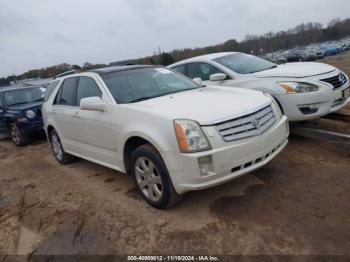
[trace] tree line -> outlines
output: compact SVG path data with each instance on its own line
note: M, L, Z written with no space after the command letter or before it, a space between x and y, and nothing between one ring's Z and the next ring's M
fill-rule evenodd
M231 39L223 43L206 47L194 48L177 49L170 52L163 52L142 58L113 62L109 64L92 64L87 62L81 67L76 65L62 64L40 69L30 70L20 75L14 75L4 78L0 78L0 85L8 85L12 81L19 81L24 79L41 78L49 78L66 71L73 69L80 69L84 71L110 66L129 64L160 64L166 66L178 61L192 57L212 53L234 51L249 53L253 53L258 55L283 49L289 49L298 46L302 46L314 43L341 39L350 35L350 19L334 19L328 23L325 27L320 23L303 23L295 27L285 31L275 32L269 32L260 36L254 35L246 35L243 41L239 42L235 39Z

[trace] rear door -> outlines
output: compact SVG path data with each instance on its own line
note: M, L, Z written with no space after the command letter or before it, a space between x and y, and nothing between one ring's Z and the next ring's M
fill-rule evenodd
M4 135L8 133L7 127L6 126L4 117L5 113L2 99L2 95L0 92L0 135Z
M66 151L71 151L74 147L74 130L75 120L74 116L78 109L76 102L76 88L78 77L72 77L64 80L56 97L53 106L51 114L54 120L56 129L59 134L62 143Z

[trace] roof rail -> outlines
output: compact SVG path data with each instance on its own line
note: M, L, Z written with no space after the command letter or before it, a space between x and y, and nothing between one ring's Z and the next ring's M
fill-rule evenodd
M54 79L65 76L77 73L80 73L81 71L82 70L75 69L73 70L67 71L57 75L52 79Z

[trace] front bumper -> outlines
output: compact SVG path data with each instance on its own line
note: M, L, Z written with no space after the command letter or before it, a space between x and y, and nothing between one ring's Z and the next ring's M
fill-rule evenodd
M178 165L173 171L171 167L169 173L175 189L177 193L182 194L188 191L199 190L215 186L229 181L238 178L243 175L251 172L265 165L277 155L288 143L289 127L287 117L283 116L276 124L262 135L230 143L224 143L225 147L221 147L217 149L213 146L213 150L198 153L188 154L184 154L172 152L167 152L165 157L167 164L171 162L170 166ZM211 156L214 170L212 174L205 176L201 175L198 159L207 156Z
M349 88L349 83L341 88L334 90L330 88L322 88L318 91L314 92L299 94L291 94L275 95L276 99L279 101L282 106L284 112L288 117L288 121L301 121L313 119L321 117L338 110L345 106L350 101L350 97L345 99L343 96L343 90ZM298 107L305 105L317 105L319 106L318 110L314 113L308 114L304 114Z
M30 135L34 135L44 133L43 125L43 121L41 120L36 120L38 121L34 121L23 123L18 123L17 126L23 134Z

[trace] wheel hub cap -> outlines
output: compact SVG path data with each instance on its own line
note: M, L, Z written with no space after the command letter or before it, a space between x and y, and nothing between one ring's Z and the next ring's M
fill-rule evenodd
M135 166L135 170L136 180L142 192L146 197L152 201L157 201L161 199L163 191L163 184L159 172L155 166L155 164L149 159L145 157L141 157L136 160Z

